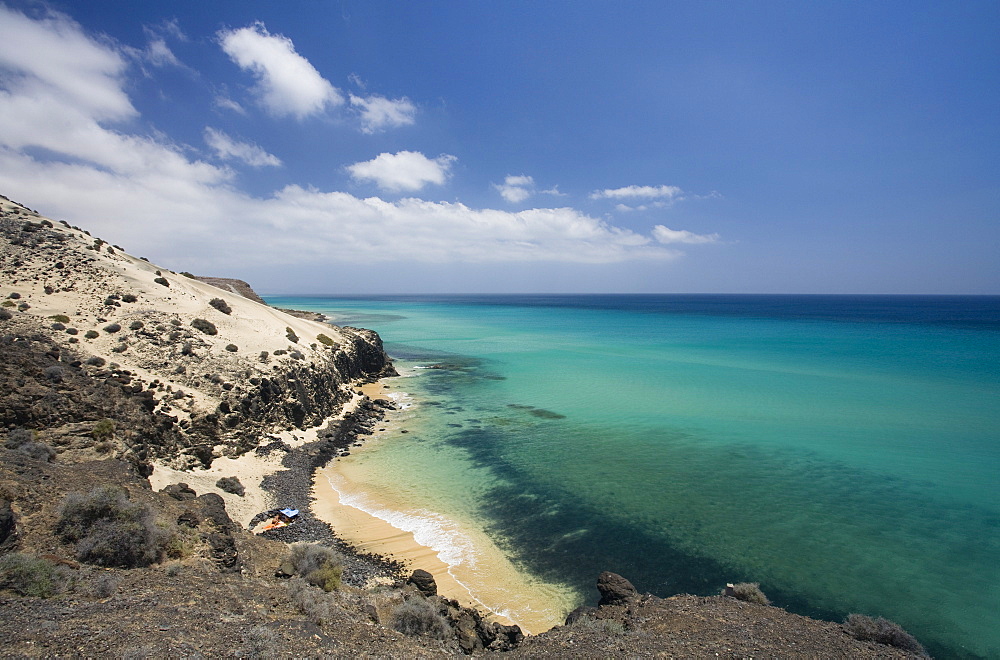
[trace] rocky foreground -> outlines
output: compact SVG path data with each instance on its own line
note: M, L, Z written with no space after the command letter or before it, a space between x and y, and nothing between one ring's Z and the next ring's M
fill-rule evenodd
M519 657L912 657L920 652L903 637L883 637L909 650L871 641L872 620L851 626L808 619L765 605L725 596L660 598L638 594L624 578L606 573L599 578L600 606L572 612L566 625L532 637L437 595L433 576L353 551L308 510L312 472L363 438L391 404L359 396L356 385L394 373L376 333L336 327L267 307L243 282L174 273L2 197L0 224L0 634L4 656L195 657L423 657L499 652ZM302 515L289 526L257 534L277 505L299 507Z

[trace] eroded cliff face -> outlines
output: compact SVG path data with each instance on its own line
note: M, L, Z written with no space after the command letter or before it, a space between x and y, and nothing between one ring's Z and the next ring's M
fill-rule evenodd
M119 418L117 407L136 408L134 429L115 429L102 443L102 452L131 461L145 471L156 458L179 468L209 465L216 455L236 456L257 446L263 436L274 431L315 426L337 413L351 397L351 384L395 373L376 332L354 328L342 328L283 313L232 287L226 289L159 267L64 223L54 222L4 198L0 200L0 335L14 354L48 355L51 363L41 369L61 370L66 379L90 379L75 391L90 394L55 405L59 383L41 373L34 385L18 384L16 373L9 372L6 425L26 425L65 437L88 438L101 418ZM42 409L62 410L62 421L40 413ZM68 439L56 451L86 444Z

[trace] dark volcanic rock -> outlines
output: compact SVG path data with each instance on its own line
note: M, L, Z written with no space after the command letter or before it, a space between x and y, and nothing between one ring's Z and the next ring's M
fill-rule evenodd
M179 501L192 500L198 497L196 491L190 487L187 483L180 483L176 484L172 484L165 487L160 491Z
M17 541L16 517L11 508L11 502L4 500L0 500L0 553L12 550Z
M599 576L597 583L597 587L602 596L598 605L620 604L639 595L636 589L629 580L617 574L606 571Z
M437 595L437 586L433 575L427 571L422 569L416 569L408 578L407 583L413 585L424 594L428 596L432 596Z

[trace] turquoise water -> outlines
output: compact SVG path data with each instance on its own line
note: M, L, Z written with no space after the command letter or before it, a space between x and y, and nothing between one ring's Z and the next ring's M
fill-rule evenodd
M1000 499L996 480L1000 463L1000 298L694 296L490 297L370 298L269 297L273 305L330 313L336 323L376 329L407 375L405 387L422 405L430 441L384 442L375 453L385 474L403 474L418 454L427 466L421 488L441 490L441 508L466 480L469 499L495 539L527 572L571 586L586 600L596 601L595 578L601 570L617 571L652 593L716 593L728 581L757 581L773 601L793 611L839 620L852 611L897 620L939 656L1000 657Z

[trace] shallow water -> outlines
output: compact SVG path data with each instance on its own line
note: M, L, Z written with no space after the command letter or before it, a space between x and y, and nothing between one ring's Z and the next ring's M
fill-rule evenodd
M756 580L776 603L798 612L840 619L850 611L884 616L900 623L939 655L1000 656L1000 507L996 476L1000 462L1000 298L775 296L554 296L530 297L268 298L273 305L328 312L337 323L377 329L408 377L392 383L411 394L420 434L395 435L363 454L351 473L374 491L396 489L397 501L450 520L475 521L524 571L575 590L581 600L596 601L593 583L601 569L623 573L642 591L715 593L728 581Z

